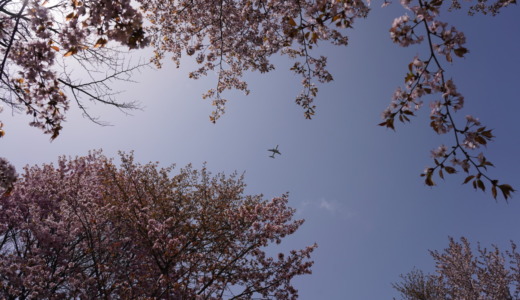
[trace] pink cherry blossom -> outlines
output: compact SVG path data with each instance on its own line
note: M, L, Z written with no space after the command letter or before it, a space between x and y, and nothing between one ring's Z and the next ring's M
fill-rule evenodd
M439 94L436 99L430 102L430 127L438 134L453 134L453 144L448 152L445 145L431 152L436 166L430 167L420 175L425 178L425 183L430 186L434 185L432 178L435 173L443 179L445 173L452 174L456 173L458 167L467 174L464 183L472 182L473 188L485 191L484 178L490 184L493 197L497 197L497 188L502 189L506 201L514 189L506 184L499 185L498 180L490 178L485 174L488 166L494 166L483 156L471 153L494 138L492 130L488 130L475 118L470 116L466 117L466 124L462 126L456 123L455 113L464 107L465 98L458 90L454 80L446 78L441 58L444 57L446 62L453 63L453 57L464 57L469 51L465 46L466 40L464 34L452 26L439 20L439 12L443 3L442 1L422 1L404 0L400 2L412 15L404 15L394 20L390 30L390 38L400 46L405 47L427 41L429 51L422 56L417 56L410 62L404 82L404 88L399 87L394 94L389 106L384 111L382 115L384 122L378 124L395 130L395 119L404 122L411 122L410 116L415 116L415 112L420 108L422 103L420 99L434 94ZM487 8L476 6L470 7L470 13L475 10L485 13L508 5L509 1L498 1ZM454 1L450 9L461 9L460 3ZM457 155L465 157L461 160L456 158Z
M392 286L401 293L401 299L504 299L518 299L520 288L520 255L517 251L517 245L511 241L511 251L502 251L494 244L490 249L482 248L479 243L474 251L465 237L460 237L460 242L450 237L449 247L441 251L429 251L435 262L436 273L432 274L425 274L420 270L415 269L409 273L401 276L402 281Z
M241 299L271 298L282 299L297 299L298 293L291 283L295 276L312 273L310 256L316 245L271 256L266 251L274 251L283 238L294 233L304 220L293 220L295 210L289 207L287 194L266 201L259 195L244 195L244 179L236 174L227 177L222 174L213 175L204 168L195 171L190 165L173 173L174 167L160 168L155 164L140 165L134 162L132 155L122 155L120 168L99 152L93 152L84 157L60 158L57 165L27 166L11 191L0 195L0 298L13 299L33 298L44 299L215 299L235 297ZM12 175L14 171L4 160L0 160L0 167Z

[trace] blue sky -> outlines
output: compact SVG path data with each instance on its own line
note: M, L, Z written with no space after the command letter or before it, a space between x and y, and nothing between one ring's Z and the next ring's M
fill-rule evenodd
M284 58L275 58L279 68L271 74L247 74L252 95L230 94L227 112L215 125L207 120L212 108L208 101L201 100L201 94L215 85L215 77L194 81L186 77L194 65L187 60L179 70L168 64L161 70L147 69L133 77L137 83L120 83L114 88L123 91L121 99L139 100L145 108L128 116L106 106L90 105L91 112L114 125L100 128L83 117L74 107L59 138L52 143L39 130L28 127L28 118L5 109L1 116L7 134L2 140L0 155L10 160L20 172L24 165L56 161L58 155L84 155L91 149L103 149L106 156L116 157L118 150L133 151L140 162L158 161L163 165L176 164L181 167L191 162L199 168L205 161L212 172L244 172L249 194L263 193L267 199L289 191L291 206L297 209L297 217L307 219L300 230L281 244L280 250L301 248L316 242L320 245L314 254L313 274L294 280L301 299L390 299L396 295L390 284L399 280L399 274L408 272L415 266L426 271L433 271L433 262L426 250L447 248L449 236L465 236L475 245L478 240L484 247L495 243L505 249L511 239L520 242L518 213L520 208L517 194L507 205L501 198L497 203L488 195L461 184L463 176L453 174L433 188L425 186L419 174L431 163L430 150L443 143L451 143L451 136L438 136L429 127L427 105L409 125L398 124L396 132L377 126L395 88L401 84L409 62L418 53L424 53L422 46L403 49L391 43L388 32L392 20L406 11L397 3L382 10L376 4L366 20L358 20L350 34L350 45L343 49L320 44L318 51L329 56L329 68L335 79L331 84L320 86L317 114L313 120L304 120L302 110L292 102L300 90L299 79L287 70L291 63ZM441 19L448 21L466 34L470 52L465 59L455 59L453 66L445 64L448 77L452 77L466 100L465 108L457 114L458 120L471 113L493 130L497 138L485 149L488 159L497 166L489 174L520 189L520 152L518 116L520 105L518 93L520 58L520 20L517 6L512 6L496 17L486 16L468 17L462 12L441 15ZM266 149L278 145L282 155L274 159L269 158Z

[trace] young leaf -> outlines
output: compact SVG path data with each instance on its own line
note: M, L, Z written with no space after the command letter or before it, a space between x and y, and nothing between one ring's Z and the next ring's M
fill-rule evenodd
M107 44L107 40L103 38L99 38L94 46L94 48L103 47Z
M75 17L75 16L74 12L72 12L68 14L65 18L66 21L70 21L71 19Z
M463 183L464 184L466 184L476 176L473 175L471 175L467 177L466 178Z
M511 197L511 192L515 192L515 191L510 185L506 184L503 184L498 186L502 192L503 195L506 200L510 197Z
M446 172L450 174L456 173L456 169L452 167L448 166L446 167L445 168Z
M485 186L482 180L478 179L479 180L476 180L478 188L479 188L483 191L485 191Z
M486 145L487 143L486 141L482 136L478 135L476 136L475 137L475 141L479 143L479 144Z
M466 48L462 47L458 47L460 48L454 49L454 53L459 57L464 57L465 54L469 52Z
M432 174L434 173L428 172L426 175L425 184L429 186L434 186L435 184L432 179Z
M64 57L66 57L76 54L78 51L76 47L72 47L69 51L64 54Z

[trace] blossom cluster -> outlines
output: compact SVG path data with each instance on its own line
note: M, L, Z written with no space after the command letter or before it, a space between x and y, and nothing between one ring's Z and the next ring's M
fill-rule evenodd
M24 111L33 118L29 125L40 128L54 139L59 135L70 101L65 89L71 90L75 100L79 102L80 95L86 96L90 99L107 103L111 102L103 91L103 80L96 78L90 83L77 83L70 75L75 72L66 68L68 60L85 60L81 65L89 72L94 71L86 65L107 65L112 68L117 67L111 59L107 49L102 49L110 40L131 48L137 48L147 46L150 41L144 35L142 14L132 6L130 0L105 1L64 1L54 5L46 1L29 0L19 3L15 1L5 1L0 8L1 31L0 38L0 53L3 58L1 65L2 100L9 105ZM65 63L59 63L62 57Z
M468 51L464 46L466 42L465 35L454 27L453 26L449 28L447 23L434 20L429 25L429 33L440 38L442 42L441 44L432 44L434 50L440 54L445 56L448 62L452 62L452 53L462 58Z
M401 46L406 47L413 44L417 44L421 43L424 39L424 37L415 35L414 29L415 25L413 26L409 24L411 18L407 15L403 15L395 19L394 20L390 30L390 35L392 40L396 43L400 44Z
M393 284L394 288L401 293L402 299L518 299L520 292L520 254L517 250L517 245L512 241L510 250L502 251L494 244L489 250L478 245L476 251L472 250L469 241L462 236L458 242L450 236L449 247L442 251L429 251L436 264L436 274L425 274L420 270L415 269L406 275L401 275L402 282Z
M301 77L302 91L294 101L304 109L304 116L310 120L316 112L315 100L320 84L332 81L334 77L327 71L327 57L314 55L313 49L322 42L343 46L348 44L347 32L358 19L367 17L370 1L354 0L253 0L249 1L167 0L113 0L62 1L52 4L47 1L31 0L23 1L5 0L0 7L0 55L3 59L0 68L0 98L7 104L23 110L34 119L30 124L57 138L72 98L93 121L82 101L83 97L124 109L135 107L130 103L121 103L113 99L109 84L113 80L128 80L126 76L135 68L127 68L118 56L117 44L132 49L150 46L155 51L151 60L158 68L168 56L178 67L183 57L192 57L199 67L188 75L195 80L213 72L217 73L216 87L203 94L203 98L211 99L215 109L210 118L213 123L224 113L227 101L223 93L228 90L238 90L248 94L250 89L243 77L247 71L270 72L276 67L271 61L273 55L280 54L296 61L290 69ZM449 152L448 156L462 154L479 175L494 183L481 172L485 166L478 163L478 156L466 153L488 143L493 137L491 131L482 126L457 127L453 113L461 109L465 100L452 78L445 77L445 72L441 65L441 58L452 64L454 57L463 57L470 51L465 48L466 38L462 32L439 19L439 13L446 2L438 0L400 0L408 12L394 20L390 29L390 38L402 47L427 42L430 54L415 57L409 64L404 87L397 89L388 108L383 113L383 126L395 129L394 119L407 123L423 105L424 98L431 98L430 126L437 134L454 133L457 150ZM480 0L468 11L495 14L502 8L512 4L515 0ZM91 82L82 82L69 67L71 60L75 60L91 78ZM463 5L457 0L452 0L450 9L459 9ZM431 169L445 167L442 162ZM385 0L382 6L386 6L391 2Z
M15 168L12 164L8 163L10 162L4 158L0 158L0 188L1 188L5 190L9 190L13 185L17 178L17 174Z
M415 116L416 111L420 109L425 97L432 98L430 105L430 127L438 134L454 133L455 144L449 148L444 145L432 151L435 166L426 168L421 176L425 176L425 183L430 186L436 185L432 178L437 170L439 177L444 178L444 173L453 174L457 172L458 167L468 174L463 183L472 182L474 189L485 190L485 185L482 179L486 179L492 186L491 190L494 197L497 197L497 189L501 190L506 200L514 190L509 184L498 184L498 180L491 179L484 173L488 166L494 166L480 153L476 155L470 152L486 144L494 138L492 131L481 125L479 121L472 116L466 116L466 123L463 127L456 124L454 113L462 109L465 101L464 97L458 90L454 80L445 77L445 72L441 65L441 55L449 63L453 63L453 55L463 57L469 52L465 47L466 40L464 34L446 23L437 20L442 1L414 1L402 0L403 6L413 13L413 17L405 15L395 19L390 30L391 40L403 47L420 43L426 40L430 50L425 59L415 56L408 66L408 72L404 78L405 88L397 87L389 107L383 111L382 116L384 122L378 124L395 130L395 118L402 122L409 122L411 116ZM417 35L416 31L422 31L424 35Z
M304 108L304 113L307 118L311 118L315 107L312 103L317 93L316 83L332 81L332 77L326 70L326 58L312 56L311 51L318 41L327 41L335 45L346 45L348 41L344 28L351 28L355 19L365 17L369 11L366 3L360 0L350 1L302 1L298 0L280 1L222 1L218 3L204 0L192 1L163 1L139 0L142 8L152 25L147 29L150 34L155 52L154 63L160 67L165 56L169 56L178 66L183 55L192 56L201 67L189 75L196 80L210 71L218 72L217 87L204 94L204 98L211 98L216 108L211 117L213 122L223 114L226 101L221 95L224 90L234 89L248 93L247 84L240 79L245 71L269 72L275 68L270 61L270 56L279 53L297 61L291 69L302 77L303 92L296 99L296 103Z
M92 152L88 156L72 159L60 158L57 165L28 166L10 193L4 193L0 198L0 298L62 299L218 299L223 298L254 299L259 298L296 299L298 294L291 282L295 276L310 273L312 264L310 257L316 245L272 256L266 253L265 248L277 243L298 229L304 220L293 220L295 211L288 206L287 194L267 201L259 195L243 195L244 184L241 176L212 175L207 169L197 170L188 165L172 176L173 167L161 169L155 164L138 165L130 155L122 155L121 167L117 166L99 152ZM6 163L0 159L0 167L14 174Z

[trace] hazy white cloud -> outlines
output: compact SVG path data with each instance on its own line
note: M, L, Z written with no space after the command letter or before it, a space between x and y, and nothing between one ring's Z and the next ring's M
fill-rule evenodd
M337 205L335 202L327 201L327 200L323 198L321 199L320 200L319 207L326 210L331 212L334 213L337 209Z
M331 200L323 198L312 200L306 200L301 203L297 210L297 214L307 214L311 211L321 211L331 215L337 216L348 219L354 216L355 212L349 208L343 203L339 201L335 200Z

